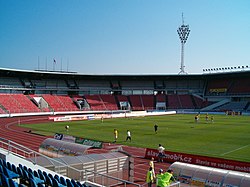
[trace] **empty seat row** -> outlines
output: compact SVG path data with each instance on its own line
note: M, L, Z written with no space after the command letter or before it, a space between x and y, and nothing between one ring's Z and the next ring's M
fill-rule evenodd
M29 186L32 187L88 187L84 184L82 184L78 181L72 180L74 179L65 178L62 176L57 175L57 174L53 176L51 173L47 173L46 171L41 171L39 168L37 171L27 167L20 164L17 167L13 164L2 159L0 159L0 186L9 187Z

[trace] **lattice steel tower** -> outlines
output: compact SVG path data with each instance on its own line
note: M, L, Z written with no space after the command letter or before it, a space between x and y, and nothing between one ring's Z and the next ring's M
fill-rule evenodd
M185 69L184 62L184 46L188 38L190 32L189 25L185 25L184 22L184 18L182 13L182 24L178 29L177 31L181 42L181 65L179 74L187 74L187 72L185 72L184 67Z

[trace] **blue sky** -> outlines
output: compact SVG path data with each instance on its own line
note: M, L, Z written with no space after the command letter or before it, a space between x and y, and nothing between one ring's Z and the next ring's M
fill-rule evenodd
M183 11L185 24L189 24L191 31L185 47L185 69L189 74L202 73L203 68L211 68L244 65L250 65L250 0L245 0L0 0L0 68L32 70L38 69L75 71L82 74L177 74L180 70L180 54L181 46L177 31L182 22L181 16ZM53 59L57 61L53 66Z

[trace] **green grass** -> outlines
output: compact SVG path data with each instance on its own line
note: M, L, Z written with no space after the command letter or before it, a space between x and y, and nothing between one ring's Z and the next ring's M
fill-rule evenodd
M99 120L64 122L55 122L43 124L21 125L24 127L32 128L37 133L45 135L52 135L56 132L86 138L98 140L106 142L112 142L114 139L113 130L114 128L118 129L119 134L117 143L139 147L152 148L157 148L159 143L163 145L167 150L172 151L223 158L250 162L250 116L236 116L214 115L214 123L208 122L205 121L205 115L201 115L199 123L194 123L194 115L181 115L176 115L149 117L128 118L118 119L105 119L103 123ZM125 142L126 136L126 131L130 129L132 137L132 142ZM156 122L159 126L158 130L158 134L154 134L154 125ZM64 127L67 124L71 127L67 133Z

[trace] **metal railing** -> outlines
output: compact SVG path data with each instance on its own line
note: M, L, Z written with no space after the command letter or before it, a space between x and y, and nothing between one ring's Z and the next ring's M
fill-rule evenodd
M39 157L43 157L51 162L53 166L45 168L57 173L63 175L81 182L85 181L86 182L91 181L89 182L96 183L96 186L124 186L126 187L127 185L132 186L136 186L141 187L141 185L122 179L106 174L102 174L94 171L86 170L88 169L79 170L71 166L65 164L54 159L41 154L24 146L7 139L3 138L0 137L0 148L1 148L7 151L7 154L12 154L19 157L20 158L30 161L34 164L40 165L36 162Z

